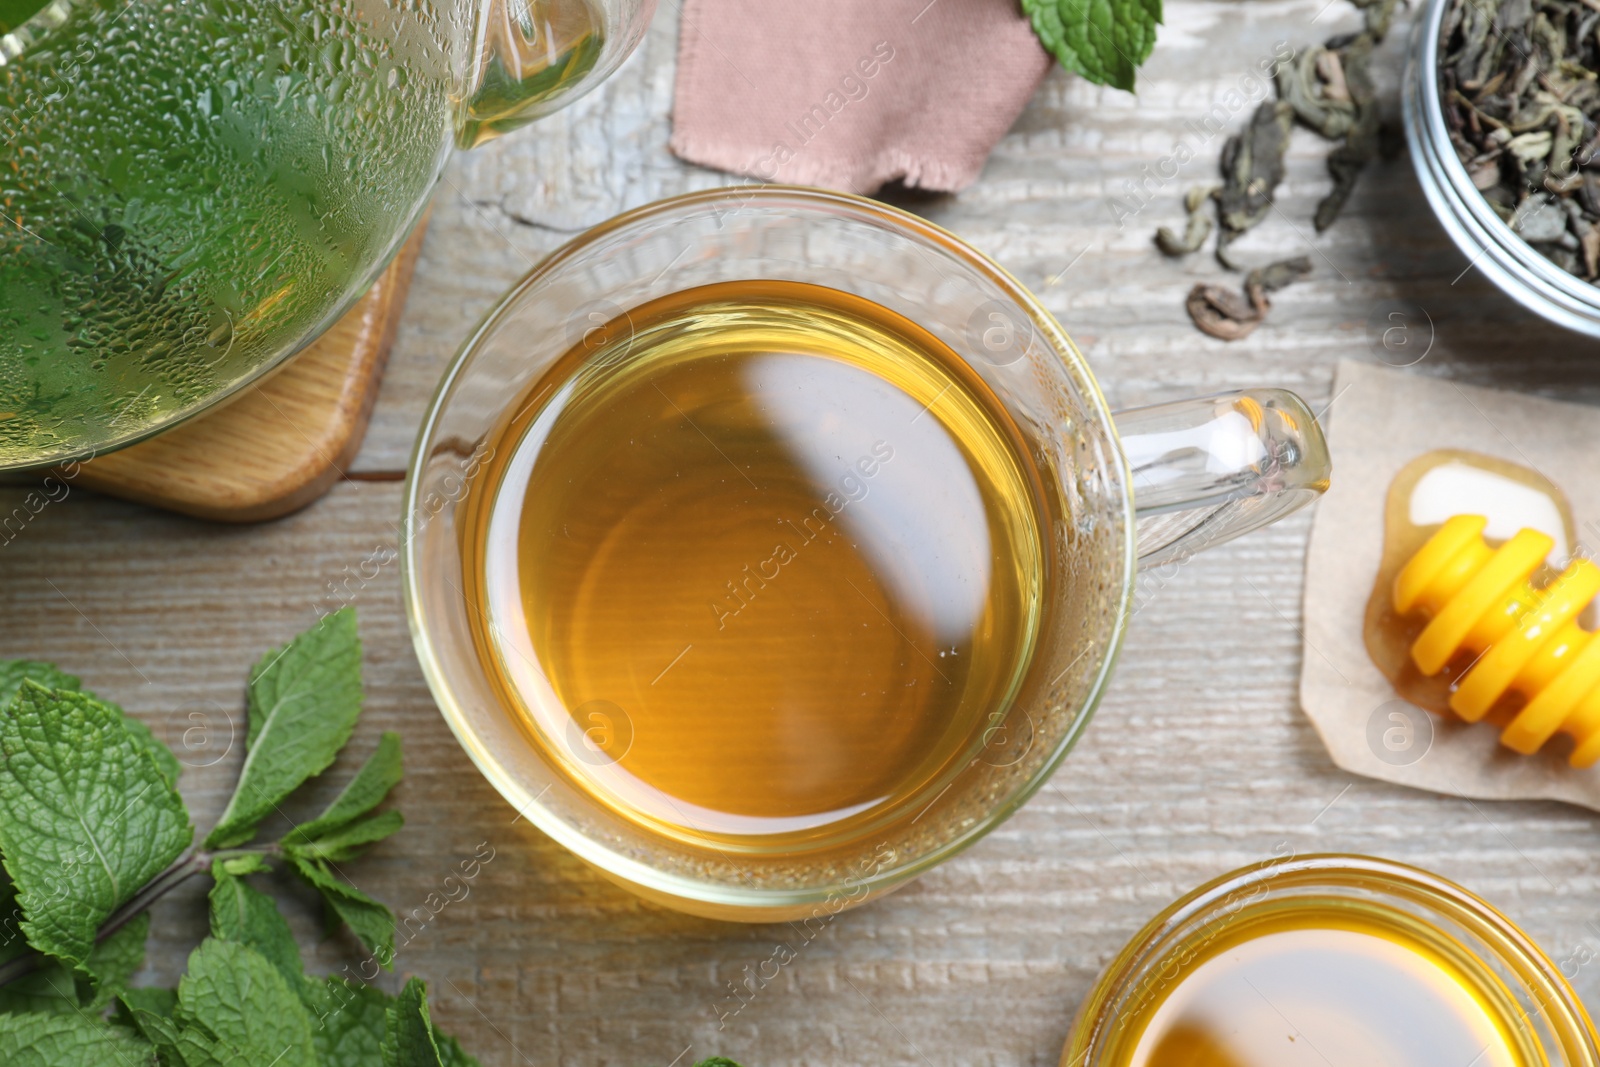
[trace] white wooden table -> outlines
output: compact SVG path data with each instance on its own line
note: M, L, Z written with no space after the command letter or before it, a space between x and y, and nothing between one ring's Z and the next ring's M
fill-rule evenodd
M1561 959L1600 940L1600 817L1558 804L1474 804L1353 778L1334 769L1296 703L1301 575L1308 515L1198 558L1148 596L1098 720L1049 786L987 840L893 896L841 917L723 1031L713 1009L742 968L766 958L785 929L726 925L681 916L632 899L521 822L471 767L437 714L413 657L394 564L366 583L352 578L366 649L368 709L352 749L363 757L386 727L404 734L409 773L397 796L408 830L349 870L363 888L408 913L484 840L496 851L468 897L431 919L400 952L397 971L430 981L436 1017L488 1065L679 1065L719 1053L753 1066L1055 1064L1075 1008L1104 962L1157 910L1201 881L1286 848L1368 852L1427 866L1486 895ZM0 549L0 655L51 658L150 722L176 748L188 728L209 723L209 746L191 754L181 788L203 826L219 812L243 753L226 735L240 715L245 669L259 652L308 626L365 558L396 542L402 473L425 401L458 343L496 297L548 250L619 210L727 178L677 161L666 150L677 29L674 0L667 0L642 50L597 94L540 126L455 160L445 178L371 430L351 478L303 513L253 528L213 526L74 491ZM1243 385L1290 386L1321 407L1338 357L1370 358L1365 323L1384 300L1407 298L1427 309L1438 331L1433 352L1415 371L1584 399L1600 396L1597 346L1532 319L1467 267L1428 212L1405 157L1372 168L1339 224L1312 243L1315 275L1279 295L1267 324L1232 346L1201 337L1184 316L1182 297L1196 280L1225 277L1208 254L1168 262L1149 243L1155 224L1179 222L1182 188L1214 174L1215 141L1130 226L1118 229L1110 201L1279 40L1308 44L1356 24L1352 10L1320 0L1169 0L1167 23L1136 98L1055 72L972 188L957 196L898 198L997 258L1037 291L1082 346L1116 407ZM1313 206L1327 188L1320 141L1297 130L1279 212L1236 249L1260 261L1306 251ZM144 980L171 982L203 930L199 883L159 906ZM356 959L347 940L320 941L316 903L287 880L278 885L315 967L333 971ZM1395 107L1403 25L1384 47L1383 92ZM1578 992L1600 1005L1600 964L1577 973ZM9 512L22 492L3 490L0 507Z

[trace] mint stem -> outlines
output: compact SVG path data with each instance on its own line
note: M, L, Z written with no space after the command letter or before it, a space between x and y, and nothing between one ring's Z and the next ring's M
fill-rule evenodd
M282 852L277 842L261 846L225 849L212 851L192 849L181 856L120 907L111 913L95 934L97 944L107 939L164 896L195 875L209 872L214 862L248 855L278 855ZM47 958L35 950L0 964L0 988L33 972L42 966Z

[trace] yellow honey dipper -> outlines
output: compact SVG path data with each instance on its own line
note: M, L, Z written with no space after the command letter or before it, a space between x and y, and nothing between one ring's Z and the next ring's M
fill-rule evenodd
M1411 647L1412 659L1423 674L1433 676L1461 652L1477 657L1449 697L1450 708L1467 721L1480 721L1509 690L1521 694L1527 701L1501 733L1502 744L1526 755L1537 751L1557 730L1571 735L1575 745L1568 762L1575 767L1587 767L1600 758L1600 639L1577 624L1577 617L1600 591L1600 566L1584 558L1573 561L1560 576L1540 590L1529 582L1555 544L1550 536L1526 527L1495 550L1483 538L1487 518L1462 514L1448 519L1397 574L1393 590L1393 607L1401 616L1419 612L1430 619Z

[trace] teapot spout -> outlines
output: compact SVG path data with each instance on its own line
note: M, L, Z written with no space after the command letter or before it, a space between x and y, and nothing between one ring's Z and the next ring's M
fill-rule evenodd
M475 37L454 122L457 145L469 149L553 112L582 95L616 69L637 44L649 22L655 0L480 0Z

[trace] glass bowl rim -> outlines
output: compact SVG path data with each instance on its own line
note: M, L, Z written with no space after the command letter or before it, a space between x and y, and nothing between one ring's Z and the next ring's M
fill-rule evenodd
M1570 275L1536 250L1491 209L1451 147L1439 86L1440 33L1450 0L1427 0L1414 20L1402 82L1401 116L1413 168L1433 214L1454 243L1502 292L1541 317L1576 332L1600 337L1600 286Z
M1118 478L1123 535L1117 610L1098 672L1088 685L1075 718L1037 772L959 834L907 864L891 866L850 883L862 902L907 882L971 846L1010 817L1047 782L1077 742L1099 706L1122 649L1135 582L1136 544L1132 480L1109 406L1086 359L1056 321L1031 292L1002 267L953 233L908 211L860 196L810 187L768 183L754 186L725 186L674 195L625 211L579 234L543 258L498 298L467 336L442 375L416 433L402 496L401 582L415 654L437 707L463 750L498 793L536 827L598 870L655 894L706 905L751 909L784 908L824 903L837 897L839 885L755 889L670 874L612 848L572 827L548 809L476 743L435 651L423 614L416 560L419 477L440 417L478 349L532 288L603 238L666 217L679 217L719 201L785 203L824 213L832 210L861 213L876 223L938 247L998 287L1027 312L1049 347L1061 358L1087 409L1096 414Z

